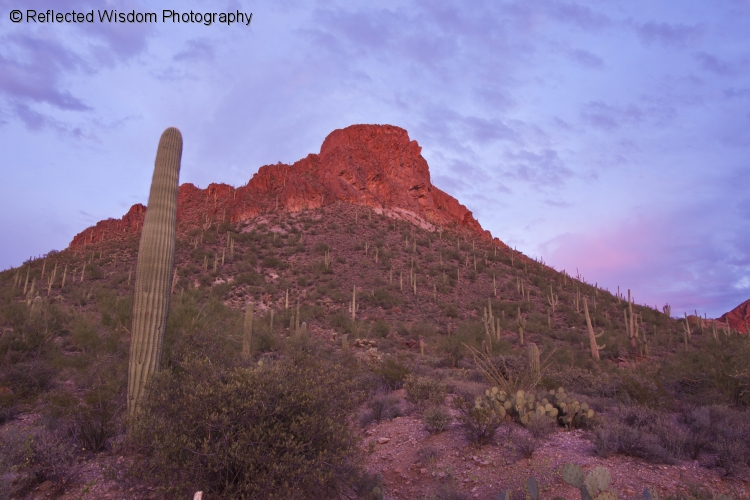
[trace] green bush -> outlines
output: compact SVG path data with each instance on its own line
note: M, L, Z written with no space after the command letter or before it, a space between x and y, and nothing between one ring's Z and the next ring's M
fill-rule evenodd
M353 332L353 323L350 316L342 309L341 309L329 317L329 326L338 332L349 334Z
M94 351L100 345L100 338L95 325L87 318L82 315L76 319L72 332L72 337L75 345L84 351Z
M424 338L427 339L432 337L436 335L436 330L434 326L430 323L424 322L416 322L412 327L410 333L410 337L414 339Z
M30 431L20 431L15 428L6 428L0 434L0 476L3 489L0 493L0 498L25 498L32 488L48 480L53 484L50 493L56 497L62 493L65 487L75 479L80 468L75 466L76 447L61 434L41 429ZM10 476L9 472L14 473L13 482L4 480Z
M195 361L183 364L180 370L162 372L153 379L139 420L135 422L132 435L145 457L134 473L148 474L147 478L167 490L167 496L184 496L199 488L208 494L228 498L334 498L357 481L358 447L347 420L358 399L352 371L297 352L291 359L260 367L223 370L207 361Z
M391 390L396 390L402 387L405 379L409 372L408 368L401 363L396 359L392 357L388 357L373 370L381 379L382 383Z
M486 444L491 443L499 426L501 425L502 420L489 406L480 406L462 396L455 396L452 401L452 405L459 413L458 419L468 441L475 444Z
M289 265L275 256L268 256L263 258L262 263L264 267L276 269L286 269Z
M618 413L596 430L595 451L599 456L606 457L616 453L625 455L638 457L653 463L675 463L676 459L684 457L685 453L687 434L682 428L673 423L670 416L645 407L629 407Z
M400 305L404 302L400 294L391 291L385 287L380 287L375 289L372 296L363 295L362 299L375 307L381 307L385 309Z
M407 395L407 400L416 404L430 403L434 405L442 404L446 394L446 388L445 384L432 378L412 375L409 375L405 378L404 385Z
M234 282L238 285L244 284L258 286L263 285L265 281L264 281L263 277L254 271L251 270L246 272L241 273L236 276Z
M116 390L105 386L101 386L88 391L79 403L72 408L72 423L69 429L69 433L85 450L96 452L104 448L108 440L116 435L116 416L122 408L118 403Z
M423 415L423 423L427 431L432 434L441 432L447 429L451 421L451 417L447 410L440 406L436 406L426 409Z
M373 324L371 328L372 333L377 337L381 338L385 338L388 334L390 330L390 326L388 322L383 319L377 319Z
M382 420L390 420L398 416L402 415L402 413L398 398L392 394L390 394L379 390L368 402L368 409L360 417L360 425L363 427L374 421L379 422Z

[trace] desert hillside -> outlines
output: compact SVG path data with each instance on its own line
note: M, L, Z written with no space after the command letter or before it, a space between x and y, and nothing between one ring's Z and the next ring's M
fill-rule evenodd
M405 130L393 126L357 125L330 133L317 153L292 164L265 165L241 188L213 183L204 190L185 183L178 189L176 246L169 312L159 374L150 382L146 404L135 422L126 418L125 401L137 256L146 207L136 204L120 219L104 220L76 235L69 247L0 273L0 484L0 498L185 498L200 490L206 498L496 499L503 490L512 498L556 498L581 498L560 471L566 463L580 464L589 476L604 467L611 477L594 498L643 498L644 487L662 498L748 498L750 443L747 304L717 320L671 317L668 304L661 310L639 305L626 286L615 294L525 256L484 231L464 205L431 184L428 165Z

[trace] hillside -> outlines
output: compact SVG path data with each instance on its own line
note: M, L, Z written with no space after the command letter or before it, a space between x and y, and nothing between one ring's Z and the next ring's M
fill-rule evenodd
M388 498L495 498L504 486L521 494L528 476L535 475L545 498L580 494L561 480L558 468L568 461L611 468L614 486L622 497L635 496L647 486L670 498L709 498L723 492L742 499L748 495L750 377L746 369L750 344L732 323L673 318L543 265L491 237L458 201L433 186L419 146L397 127L357 125L331 133L317 154L290 165L263 166L245 187L181 185L172 302L163 353L164 376L153 390L165 398L153 402L151 417L171 433L202 426L228 399L214 399L218 387L239 374L273 387L273 369L289 379L283 391L309 390L310 401L341 402L327 410L352 433L352 445L341 444L359 477L357 485L340 469L331 484L349 484L345 494L377 499L376 488ZM179 473L148 443L128 441L123 411L135 266L145 207L136 204L121 220L105 220L75 236L69 248L0 273L2 336L0 340L0 443L8 457L23 456L26 439L44 444L25 467L8 459L0 464L0 476L15 498L38 498L51 493L78 498L120 498L124 487L132 497L158 498L207 488L207 498L243 496L207 472L224 465L185 457ZM596 412L571 422L551 410L532 422L510 412L504 418L474 411L475 398L499 382L484 375L482 367L493 366L516 389L553 391L547 398L561 409L558 388ZM243 316L249 303L255 307L251 357L240 357ZM230 419L202 436L212 457L230 445L215 438L229 427ZM284 491L277 476L253 462L254 482ZM593 359L585 308L601 349ZM532 344L541 351L538 378L527 378L534 370ZM329 387L321 401L307 377ZM300 473L280 458L279 470ZM477 427L494 427L488 436L478 436ZM206 383L201 398L189 391ZM167 406L190 401L189 410Z

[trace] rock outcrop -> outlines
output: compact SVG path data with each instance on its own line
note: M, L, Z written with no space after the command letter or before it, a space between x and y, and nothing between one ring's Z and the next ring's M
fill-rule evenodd
M201 226L207 227L224 221L241 222L261 214L280 210L296 212L342 202L366 206L391 216L429 225L434 228L449 227L488 241L492 237L488 231L483 230L470 211L455 199L431 184L429 168L416 141L410 140L406 130L390 125L354 125L333 131L324 141L318 154L310 154L292 165L280 164L262 166L246 185L237 188L224 184L210 184L205 190L188 183L180 185L178 200L178 233ZM121 219L104 220L76 235L70 246L75 247L103 240L116 239L139 232L147 209L138 203Z
M722 321L728 323L730 327L737 330L741 333L750 333L750 299L749 299L738 306L731 311L726 313L719 318Z

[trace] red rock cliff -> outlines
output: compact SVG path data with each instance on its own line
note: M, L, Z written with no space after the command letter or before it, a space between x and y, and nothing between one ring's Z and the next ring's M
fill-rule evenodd
M730 327L736 329L741 333L750 333L750 300L747 300L728 313L726 313L719 318L720 320L728 323Z
M354 125L333 131L324 141L318 154L311 154L291 165L282 164L262 166L246 185L236 188L223 184L210 184L205 190L188 183L180 186L178 201L178 231L184 231L202 224L226 220L240 222L263 213L279 210L294 212L328 205L340 201L377 208L409 212L434 225L464 230L484 239L491 239L489 231L484 231L468 209L452 197L431 184L429 168L416 141L410 140L406 130L391 125ZM78 246L139 231L145 214L145 207L138 203L121 219L108 219L76 235L70 246Z

